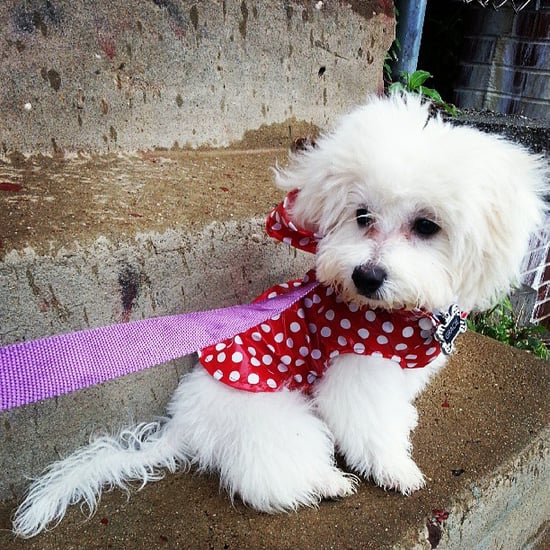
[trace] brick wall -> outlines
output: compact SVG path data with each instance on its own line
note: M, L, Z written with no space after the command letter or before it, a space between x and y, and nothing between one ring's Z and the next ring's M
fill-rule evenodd
M465 34L458 79L456 83L454 103L463 108L485 109L508 114L518 114L549 121L550 114L550 3L546 1L539 3L533 2L520 12L515 14L510 2L498 11L488 8L484 9L473 3L465 10Z
M537 298L532 317L533 322L541 323L550 328L550 215L546 220L544 227L537 235L532 238L530 248L530 252L524 260L522 268L522 282L527 285L533 288L537 291Z

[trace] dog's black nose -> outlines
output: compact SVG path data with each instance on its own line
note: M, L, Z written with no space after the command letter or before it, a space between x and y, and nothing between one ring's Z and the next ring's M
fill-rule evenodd
M359 293L367 297L373 297L383 284L387 278L387 274L385 270L377 266L371 267L373 266L356 266L352 275L352 279Z

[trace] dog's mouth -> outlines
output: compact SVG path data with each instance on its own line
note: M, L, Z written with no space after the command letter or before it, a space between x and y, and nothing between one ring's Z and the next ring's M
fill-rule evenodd
M397 310L405 310L410 311L419 309L421 307L416 303L408 303L391 296L391 294L382 284L378 290L365 292L359 290L355 284L347 286L333 282L329 284L341 298L344 302L353 303L360 307L366 307L372 309L380 309L388 311Z
M374 309L393 310L414 310L420 308L417 295L413 300L407 300L402 294L398 293L387 270L379 265L367 263L355 267L350 275L345 279L323 277L324 273L317 271L317 275L321 284L332 287L345 303L354 303L360 307L366 307Z

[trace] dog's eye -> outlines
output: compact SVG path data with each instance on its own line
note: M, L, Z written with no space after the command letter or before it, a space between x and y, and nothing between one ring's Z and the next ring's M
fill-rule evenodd
M368 210L365 208L360 208L356 210L356 219L358 226L363 227L365 227L370 224L371 220L371 217Z
M434 222L426 218L417 218L413 224L413 231L418 235L424 237L430 237L434 235L440 231L441 227Z

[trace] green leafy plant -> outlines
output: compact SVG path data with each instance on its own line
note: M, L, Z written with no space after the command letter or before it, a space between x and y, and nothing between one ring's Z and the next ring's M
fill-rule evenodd
M400 73L401 81L392 83L388 88L388 93L403 92L416 93L431 100L435 107L443 110L453 116L458 115L458 110L455 105L445 102L437 90L423 85L432 76L428 71L418 70L412 73L408 73L404 72Z
M383 70L384 80L384 84L387 89L392 83L392 66L398 61L399 57L399 53L401 49L401 45L399 39L395 38L392 45L388 51L385 56Z
M550 351L542 340L542 336L547 330L543 327L531 324L526 326L519 325L512 305L509 298L506 298L489 311L484 313L471 315L468 321L469 328L474 331L514 347L528 351L543 359L550 359Z

